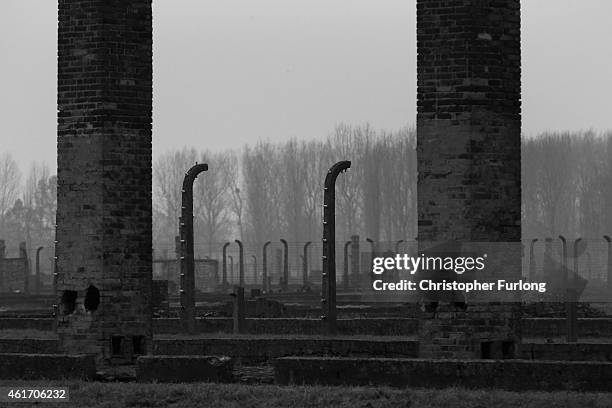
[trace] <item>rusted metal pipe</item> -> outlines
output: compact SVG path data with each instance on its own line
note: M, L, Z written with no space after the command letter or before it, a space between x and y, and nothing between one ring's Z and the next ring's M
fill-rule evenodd
M37 248L36 257L36 294L39 295L40 293L41 282L40 277L40 253L44 248L45 247L41 246Z
M27 246L26 242L21 242L19 245L19 258L23 259L24 271L24 293L29 296L30 293L30 267L27 250Z
M271 243L270 241L266 241L268 242L264 243L262 253L263 251L262 258L262 277L263 283L262 287L264 292L268 292L269 290L269 283L267 271L267 248Z
M574 243L574 268L568 279L567 302L566 301L567 313L567 339L568 343L576 343L578 340L578 331L577 308L577 277L579 272L578 268L579 268L578 246L582 240L582 238L577 238Z
M309 241L305 243L303 250L303 268L302 272L303 286L307 287L309 283L308 278L308 248L312 243L313 242Z
M399 252L399 246L404 242L406 242L402 239L401 239L397 241L395 245L395 254L398 254Z
M288 242L284 239L280 239L280 241L283 245L284 249L283 270L283 275L281 289L286 292L288 289L288 280L289 276L288 267Z
M181 216L179 220L180 244L180 275L181 289L180 293L181 309L181 318L183 329L192 334L195 329L195 284L194 261L193 205L193 185L198 175L203 172L208 170L208 165L203 163L198 165L197 163L189 169L185 175L182 187L182 197Z
M604 239L606 240L608 245L607 250L607 288L609 293L612 294L612 240L610 236L606 235L604 235Z
M343 255L344 255L343 262L343 282L344 290L348 292L349 286L349 273L348 258L349 258L348 254L349 248L352 242L353 241L346 241L344 246L344 250Z
M561 240L562 244L562 284L564 292L567 294L569 278L568 277L569 272L568 265L567 241L565 237L559 234L559 239ZM547 242L548 245L548 239Z
M236 238L235 242L238 244L239 248L239 285L244 288L244 248L242 242Z
M370 262L368 275L370 280L369 282L370 286L373 282L375 278L375 276L373 272L373 267L374 259L376 256L376 244L374 240L370 238L366 238L366 241L370 244L371 250Z
M255 255L251 255L251 257L253 260L253 282L257 282L257 258Z
M231 244L230 242L226 242L223 246L222 253L222 286L223 290L226 290L228 286L227 271L227 247Z
M349 169L351 165L351 161L342 161L333 165L328 172L325 179L324 186L323 221L323 248L322 261L323 265L322 272L322 305L323 311L322 318L325 322L326 334L333 335L337 334L336 310L336 273L335 250L335 186L336 180L339 174Z

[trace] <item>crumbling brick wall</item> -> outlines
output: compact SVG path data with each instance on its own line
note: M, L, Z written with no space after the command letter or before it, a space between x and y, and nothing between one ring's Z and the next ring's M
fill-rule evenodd
M520 0L449 0L445 1L417 0L418 83L417 138L418 176L418 234L420 243L452 241L475 242L520 242L521 188L520 136L521 124L521 87ZM444 308L437 313L425 312L421 319L422 355L430 357L478 357L483 344L490 340L513 341L519 336L516 309L507 305L471 308L466 311ZM513 247L514 255L507 257L514 260L517 280L521 273L520 244ZM495 319L494 325L487 318L492 312Z
M151 148L152 92L152 27L151 0L59 0L58 60L58 194L56 255L57 259L58 330L61 350L96 354L103 361L126 358L147 348L151 338L151 317L150 304L152 259ZM87 293L95 295L97 289L100 303L95 310L88 309ZM96 306L94 295L89 307Z

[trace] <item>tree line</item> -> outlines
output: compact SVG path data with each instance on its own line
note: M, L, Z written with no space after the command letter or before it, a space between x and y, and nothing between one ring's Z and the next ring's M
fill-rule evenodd
M25 242L31 265L34 271L36 249L42 246L44 249L41 253L41 271L48 275L52 272L52 259L54 255L55 225L55 216L57 204L57 177L45 163L33 163L24 177L17 163L8 152L0 156L0 240L5 240L7 257L18 257L18 247L20 242Z
M291 242L320 241L322 230L321 221L324 177L330 166L338 160L352 160L351 169L338 178L336 192L337 238L342 241L355 234L378 241L413 240L417 233L416 212L416 133L414 128L407 127L394 131L378 130L367 124L356 126L341 124L325 139L305 141L291 140L283 142L260 141L237 150L214 151L184 148L163 152L153 162L153 227L156 256L173 255L174 238L177 234L181 202L181 186L185 172L196 162L209 163L209 170L198 177L194 187L194 217L196 252L202 255L217 254L222 243L236 239L258 243L283 238ZM525 240L560 235L598 239L604 234L612 234L612 133L585 132L547 133L524 139L522 144L523 236ZM49 249L45 259L52 257L56 203L56 177L47 165L35 162L24 176L9 153L0 156L0 238L6 241L8 249L15 254L19 242L25 241L31 257L40 245Z
M367 125L359 126L339 125L330 136L323 140L299 141L294 139L281 143L261 141L237 151L211 152L185 148L164 153L157 158L154 167L154 181L155 235L160 247L172 248L180 207L180 187L185 171L197 161L209 163L209 170L198 177L194 187L194 223L196 243L203 247L210 246L213 254L221 242L238 238L248 242L262 242L283 238L291 242L319 241L322 231L323 180L331 165L340 160L352 160L351 169L338 178L336 192L337 237L344 239L356 234L378 241L409 239L416 235L416 189L415 130L408 127L393 132L378 131Z

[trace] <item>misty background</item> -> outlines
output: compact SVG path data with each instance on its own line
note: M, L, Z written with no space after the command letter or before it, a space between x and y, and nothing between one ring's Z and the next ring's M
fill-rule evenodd
M223 242L237 238L256 243L284 238L292 243L320 242L323 174L335 160L352 159L352 170L338 179L337 237L342 241L354 233L380 241L412 240L416 235L416 163L414 123L416 115L416 2L395 0L229 1L154 0L154 244L157 256L173 252L180 205L180 186L184 173L196 160L210 164L210 170L198 178L195 190L196 255L217 256ZM612 151L608 94L612 91L612 47L608 46L612 28L608 21L612 6L607 0L544 0L523 2L523 239L560 235L598 238L612 230ZM39 245L45 246L43 271L50 272L54 234L56 143L56 78L57 2L44 0L5 0L0 18L0 141L0 239L7 241L9 255L16 254L19 241L26 241L31 256Z

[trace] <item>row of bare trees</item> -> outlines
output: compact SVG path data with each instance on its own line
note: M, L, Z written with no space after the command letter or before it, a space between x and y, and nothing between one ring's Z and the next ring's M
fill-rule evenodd
M579 237L601 239L602 234L612 234L612 132L600 134L590 131L571 133L547 133L524 141L522 148L523 182L523 236L527 238L547 236L555 237L561 234L570 237Z
M44 247L43 258L43 272L51 273L50 259L53 257L57 186L57 178L50 170L48 165L41 163L32 163L24 179L17 162L7 152L0 156L0 239L5 240L7 247L7 256L12 257L18 256L17 248L20 242L26 242L26 248L31 257L30 262L34 266L34 255L38 247Z
M321 234L322 183L327 170L335 161L348 159L353 162L352 169L337 180L337 236L343 239L355 234L381 241L392 242L399 239L413 239L416 235L416 158L414 129L405 128L395 132L378 131L367 125L357 126L339 125L327 139L310 141L291 140L283 143L261 141L240 151L198 154L193 150L186 149L162 155L156 163L156 204L165 208L163 221L158 216L158 237L170 246L175 233L180 201L179 187L183 172L199 158L209 162L210 170L196 183L196 239L209 245L237 237L253 242L276 240L281 237L293 242L318 241ZM571 133L547 133L523 140L522 153L523 177L523 238L564 235L598 238L612 232L612 133L575 132Z
M326 172L335 161L347 159L353 162L351 170L337 180L337 236L342 240L355 233L376 240L391 242L400 239L412 239L416 234L416 158L414 129L406 128L394 132L378 131L367 125L358 126L340 125L324 140L301 141L291 140L281 143L262 141L237 151L198 151L193 148L169 151L159 155L154 164L154 247L159 251L168 251L171 257L180 213L181 184L186 170L197 162L208 162L210 170L198 177L194 191L195 203L194 208L196 243L204 254L216 254L220 242L237 238L256 243L284 238L292 242L318 241L321 235L322 185ZM522 150L523 176L523 238L564 235L598 238L612 232L612 133L579 132L575 133L548 133L524 140ZM0 155L0 239L6 240L9 250L17 248L18 242L26 241L31 255L39 245L53 248L56 201L56 178L47 166L38 163L31 166L24 178L12 157L7 153Z
M322 186L327 170L336 161L350 159L353 163L351 171L339 178L337 188L337 237L348 237L355 234L388 241L416 235L415 210L416 161L414 156L415 132L408 128L393 132L377 132L370 125L357 126L339 125L331 136L324 140L306 141L291 140L281 143L262 141L252 146L245 146L240 152L230 151L215 153L186 148L165 153L157 159L154 169L155 236L160 248L171 249L180 210L180 187L185 171L197 161L209 163L209 171L198 177L194 190L194 210L196 245L203 247L209 246L211 255L221 241L237 237L252 242L262 242L284 238L292 242L317 241L321 235Z

